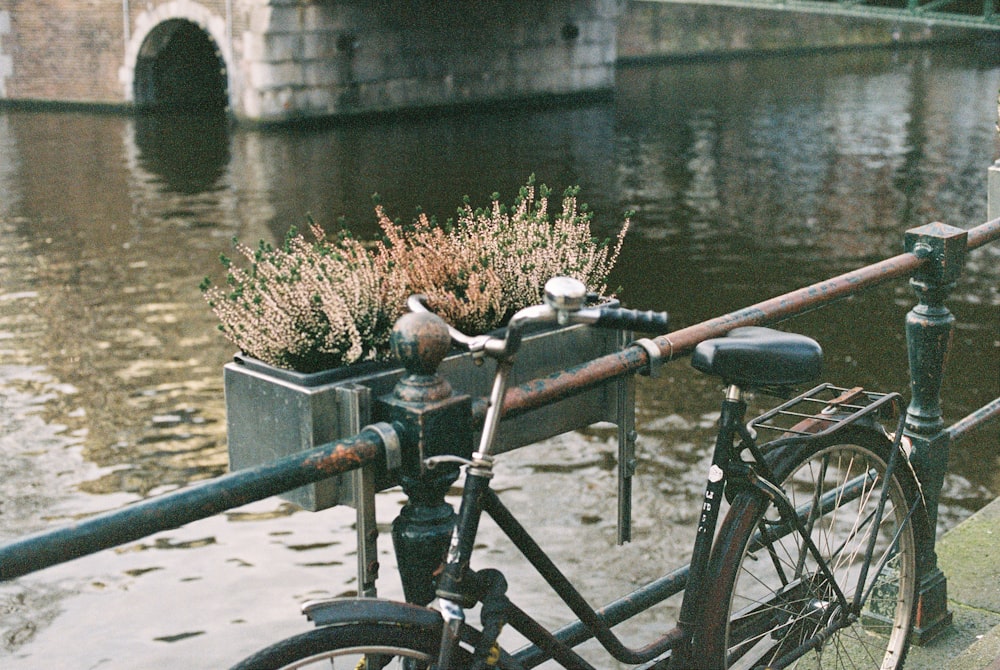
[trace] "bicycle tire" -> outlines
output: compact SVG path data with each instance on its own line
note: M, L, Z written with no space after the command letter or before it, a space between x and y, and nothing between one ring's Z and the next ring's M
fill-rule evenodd
M257 652L234 666L231 670L291 670L314 667L368 670L399 668L410 670L430 668L437 655L441 639L441 626L417 625L411 623L385 621L381 622L357 621L337 625L323 626L283 640ZM461 661L463 668L469 661L463 650Z
M917 551L927 532L927 520L917 484L904 454L900 451L891 474L884 514L878 526L878 539L861 594L868 594L862 607L849 624L839 618L834 588L807 550L801 536L779 522L775 506L756 488L736 495L719 533L708 571L717 577L707 586L701 622L695 637L696 658L707 667L731 669L764 667L900 669L905 661L917 604ZM880 430L855 424L822 439L785 441L765 457L849 603L858 591L857 585L892 444ZM843 486L847 482L856 483L857 497ZM819 647L805 652L806 641ZM829 494L839 486L840 494Z

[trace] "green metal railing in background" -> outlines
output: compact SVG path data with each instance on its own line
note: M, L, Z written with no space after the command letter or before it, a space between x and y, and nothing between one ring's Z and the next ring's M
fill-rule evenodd
M129 542L320 480L371 465L384 471L390 462L402 463L399 472L412 480L405 489L416 518L422 506L428 509L443 502L442 482L425 480L418 458L411 457L424 445L456 440L454 418L446 398L435 396L421 399L410 393L399 409L381 414L385 421L365 428L357 435L251 469L232 473L207 482L0 546L0 582L88 554ZM950 444L1000 417L1000 397L946 429L942 420L940 393L944 359L955 319L943 304L963 269L967 251L1000 240L1000 217L967 231L935 222L906 232L905 253L693 326L659 336L652 341L666 362L689 354L697 343L741 326L773 324L893 280L909 277L918 301L907 317L906 328L910 357L911 401L907 411L906 432L913 445L911 457L920 477L932 517L936 515L937 500L943 482ZM651 356L643 346L633 346L507 391L504 416L510 417L583 392L617 378L647 370ZM928 639L949 624L945 578L937 566L933 545L921 549L921 602L917 631L918 639ZM427 370L411 373L426 387ZM480 415L483 403L472 403L473 420ZM394 400L388 395L379 402L390 406Z
M744 7L890 20L900 22L990 30L1000 30L1000 13L997 9L995 0L654 0L660 2L675 2L679 4L701 4L719 6Z

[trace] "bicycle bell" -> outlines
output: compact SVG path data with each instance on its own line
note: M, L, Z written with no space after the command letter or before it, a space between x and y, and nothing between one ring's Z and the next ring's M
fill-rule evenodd
M586 286L579 280L569 277L560 276L552 278L546 282L544 289L545 303L556 312L557 322L562 325L568 322L569 314L578 311L585 306L587 295Z

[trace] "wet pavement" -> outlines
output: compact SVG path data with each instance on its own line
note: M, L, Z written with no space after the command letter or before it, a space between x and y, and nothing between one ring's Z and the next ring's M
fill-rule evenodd
M1000 498L985 507L941 537L937 544L938 562L947 579L949 610L953 616L953 623L947 630L923 646L913 647L906 667L910 670L994 670L1000 666Z

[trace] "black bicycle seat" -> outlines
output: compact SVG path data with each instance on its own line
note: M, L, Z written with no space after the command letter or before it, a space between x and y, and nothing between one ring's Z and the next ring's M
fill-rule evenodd
M822 351L820 345L809 337L762 327L742 327L731 330L726 336L703 341L696 346L691 359L692 366L705 373L720 377L727 383L752 388L789 386L812 380L819 376L822 364Z

